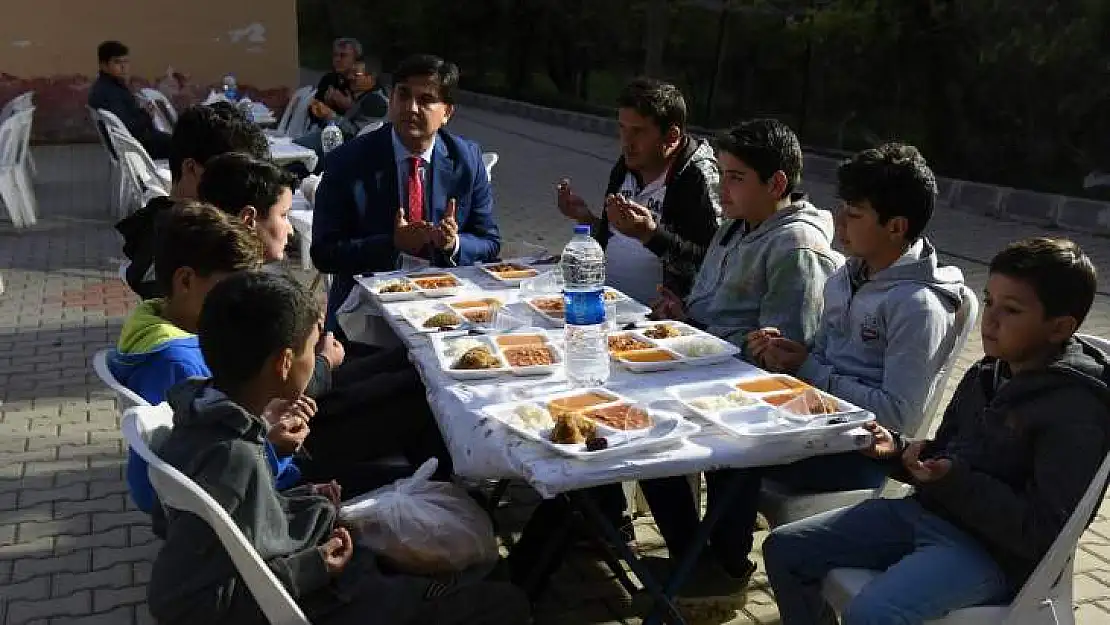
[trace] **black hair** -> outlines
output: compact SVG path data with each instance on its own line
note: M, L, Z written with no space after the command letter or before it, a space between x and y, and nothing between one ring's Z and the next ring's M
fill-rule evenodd
M156 281L163 291L173 297L173 276L178 269L187 266L203 278L218 272L233 272L258 268L262 265L264 251L260 239L241 221L207 204L191 201L179 202L158 217L155 223L154 242L154 264Z
M285 189L293 190L296 183L295 175L267 160L263 160L241 152L231 152L214 156L204 164L204 171L198 186L198 199L211 204L232 215L237 215L248 206L254 207L261 218L266 218L272 206L276 204Z
M290 348L297 354L302 353L308 339L319 320L319 307L310 293L296 281L287 276L258 271L239 273L219 282L205 297L198 324L198 337L203 357L217 386L226 391L237 391L260 373L268 360L283 349Z
M718 136L715 141L715 146L718 151L728 153L755 171L761 182L767 183L778 170L785 174L787 184L782 197L787 198L800 185L803 166L803 156L800 143L795 133L786 125L775 119L766 118L745 121Z
M934 211L938 189L934 174L919 151L913 146L896 143L889 143L876 148L864 150L841 164L837 170L838 196L847 203L858 204L866 200L878 215L879 222L885 224L893 217L905 217L909 224L904 238L911 243L917 240L925 229Z
M992 259L989 268L991 274L1000 274L1026 283L1032 287L1044 309L1046 317L1071 316L1081 325L1092 307L1097 288L1097 271L1091 260L1076 243L1062 238L1034 237L1012 243Z
M673 127L677 127L681 132L685 132L687 120L687 107L683 94L673 85L653 78L641 77L633 80L622 89L617 99L617 107L634 109L638 114L653 120L664 135Z
M394 86L402 84L410 78L431 76L438 85L440 99L445 103L454 105L459 79L459 69L456 64L446 61L437 55L419 54L408 57L401 62L393 73L393 82Z
M270 159L269 143L260 127L250 121L234 106L221 102L210 105L195 105L183 111L174 127L170 144L169 161L172 179L176 181L180 178L184 161L191 158L201 165L217 155L229 152L243 152L260 159Z
M99 44L97 48L97 54L99 63L108 63L114 58L121 57L129 55L129 48L119 41L109 40Z

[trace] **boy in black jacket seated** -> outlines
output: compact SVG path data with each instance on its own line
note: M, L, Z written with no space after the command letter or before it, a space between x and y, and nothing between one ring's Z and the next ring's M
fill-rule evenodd
M318 339L318 307L308 292L288 278L257 272L232 275L212 290L205 299L199 325L200 347L213 375L211 380L192 379L172 389L169 400L174 409L174 427L159 455L197 483L225 509L313 624L465 624L513 625L529 623L528 604L520 592L509 585L481 582L463 586L419 577L384 574L371 553L355 546L350 532L336 523L339 492L335 485L309 485L277 493L263 454L266 425L261 415L283 413L285 418L305 419L307 402L299 402L314 365L313 347ZM148 592L150 612L161 624L263 624L267 621L210 526L193 514L169 510L165 543L154 562Z
M902 499L876 499L783 526L770 533L763 552L783 625L835 624L837 619L820 594L821 582L831 569L846 567L883 571L848 604L842 616L843 624L917 624L940 618L952 610L978 605L1008 603L1050 548L1075 509L1110 450L1110 370L1106 354L1073 336L1091 308L1096 290L1096 269L1076 244L1062 239L1035 238L1012 244L992 259L981 324L985 357L968 371L956 390L934 440L910 441L876 424L869 425L876 442L866 453L888 465L893 477L915 487L915 495Z

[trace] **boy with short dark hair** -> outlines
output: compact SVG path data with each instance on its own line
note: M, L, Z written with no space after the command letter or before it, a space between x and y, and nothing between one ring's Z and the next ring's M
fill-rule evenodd
M1106 355L1074 336L1092 306L1098 282L1093 264L1077 245L1064 239L1035 238L1014 243L994 257L990 266L981 331L986 356L968 371L954 393L934 440L910 441L896 431L874 423L869 426L876 440L866 453L884 464L895 478L915 487L915 495L902 499L875 499L776 528L764 544L765 562L784 625L835 624L837 619L820 594L820 585L830 569L850 567L883 571L850 602L842 616L845 623L925 623L958 608L1008 601L1032 573L1068 520L1110 449L1110 371Z
M656 317L687 321L740 347L745 358L755 361L753 334L760 328L777 327L785 337L805 345L811 344L820 325L823 306L822 290L829 276L843 264L843 257L832 249L833 215L812 205L800 190L803 160L800 142L791 128L775 119L756 119L743 122L717 138L717 159L721 174L720 195L725 219L711 241L690 293L685 299L663 287L655 312ZM710 538L711 548L688 584L687 598L730 596L744 590L755 567L746 558L750 548L750 525L741 506L726 507ZM689 550L699 522L699 510L685 476L641 481L641 487L670 553L677 557ZM708 509L720 507L726 487L741 469L723 469L705 472Z
M241 152L230 152L215 156L206 162L197 189L198 198L242 220L262 240L266 262L281 261L285 256L285 250L293 230L289 218L296 181L295 176L269 161Z
M174 410L174 428L158 454L203 488L224 508L312 622L329 625L398 623L520 625L529 621L527 600L509 585L482 582L463 586L410 576L383 574L371 553L355 546L350 531L336 524L339 490L312 485L283 492L275 490L264 455L266 423L261 416L300 400L313 368L315 345L319 337L319 310L310 293L286 277L255 272L235 275L215 287L205 301L200 320L201 349L212 370L212 380L192 380L172 389L170 403ZM169 510L167 517L166 540L153 565L148 591L150 613L165 625L192 623L263 624L267 621L211 527L193 514Z

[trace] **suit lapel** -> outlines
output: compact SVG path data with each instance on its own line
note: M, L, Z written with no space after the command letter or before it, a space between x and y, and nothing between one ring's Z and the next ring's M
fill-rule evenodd
M442 217L448 200L448 189L454 188L455 164L445 144L445 140L441 132L435 144L432 157L433 163L431 174L431 190L428 209L432 223L438 223Z

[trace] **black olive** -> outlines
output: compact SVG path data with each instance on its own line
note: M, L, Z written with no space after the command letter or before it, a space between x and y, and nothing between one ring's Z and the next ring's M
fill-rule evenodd
M586 451L600 451L606 449L608 446L608 442L606 438L602 437L594 437L586 440Z

